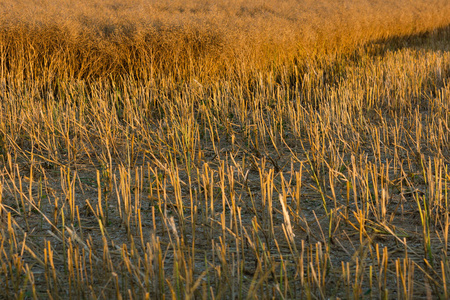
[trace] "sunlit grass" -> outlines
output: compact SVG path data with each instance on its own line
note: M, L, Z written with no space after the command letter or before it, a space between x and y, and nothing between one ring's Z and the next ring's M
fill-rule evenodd
M418 1L349 1L338 5L333 1L267 2L247 1L158 2L92 1L34 3L30 1L1 2L0 45L0 286L5 298L181 298L239 299L246 298L306 299L321 298L448 298L449 159L450 67L448 14L450 7L447 1L435 1L435 5Z

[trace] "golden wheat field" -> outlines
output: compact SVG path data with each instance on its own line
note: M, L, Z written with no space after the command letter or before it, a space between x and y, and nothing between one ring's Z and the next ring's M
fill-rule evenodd
M450 299L449 223L450 211L450 4L449 0L247 0L77 0L0 0L0 299Z

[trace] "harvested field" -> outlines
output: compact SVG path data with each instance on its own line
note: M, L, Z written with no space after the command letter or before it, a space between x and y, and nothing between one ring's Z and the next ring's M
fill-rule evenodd
M69 1L4 0L0 2L0 291L0 299L106 299L264 299L449 298L450 263L448 258L450 158L450 3L445 0L310 1L260 0L175 1L147 0Z

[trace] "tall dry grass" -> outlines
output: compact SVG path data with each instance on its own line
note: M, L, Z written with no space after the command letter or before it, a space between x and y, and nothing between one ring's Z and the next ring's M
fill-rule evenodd
M242 77L253 77L255 73L298 63L298 59L326 50L330 52L350 50L372 40L420 33L447 25L450 6L447 1L338 1L239 1L111 1L3 1L0 22L2 45L2 78L9 73L29 78L60 79L84 79L125 75L146 79L161 75L183 79L194 77L202 81L212 77L221 78L238 74Z
M449 298L448 227L450 72L448 2L440 1L355 1L273 2L255 1L160 2L78 1L4 1L0 3L0 289L4 298L128 298L161 299L170 298L240 299L417 298Z

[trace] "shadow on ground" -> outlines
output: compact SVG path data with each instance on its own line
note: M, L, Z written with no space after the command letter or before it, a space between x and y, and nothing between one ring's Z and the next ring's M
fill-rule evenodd
M381 55L388 51L397 51L405 48L409 48L417 50L434 51L450 51L450 25L443 27L417 34L402 36L398 36L376 40L368 44L368 50L373 52L374 55Z

